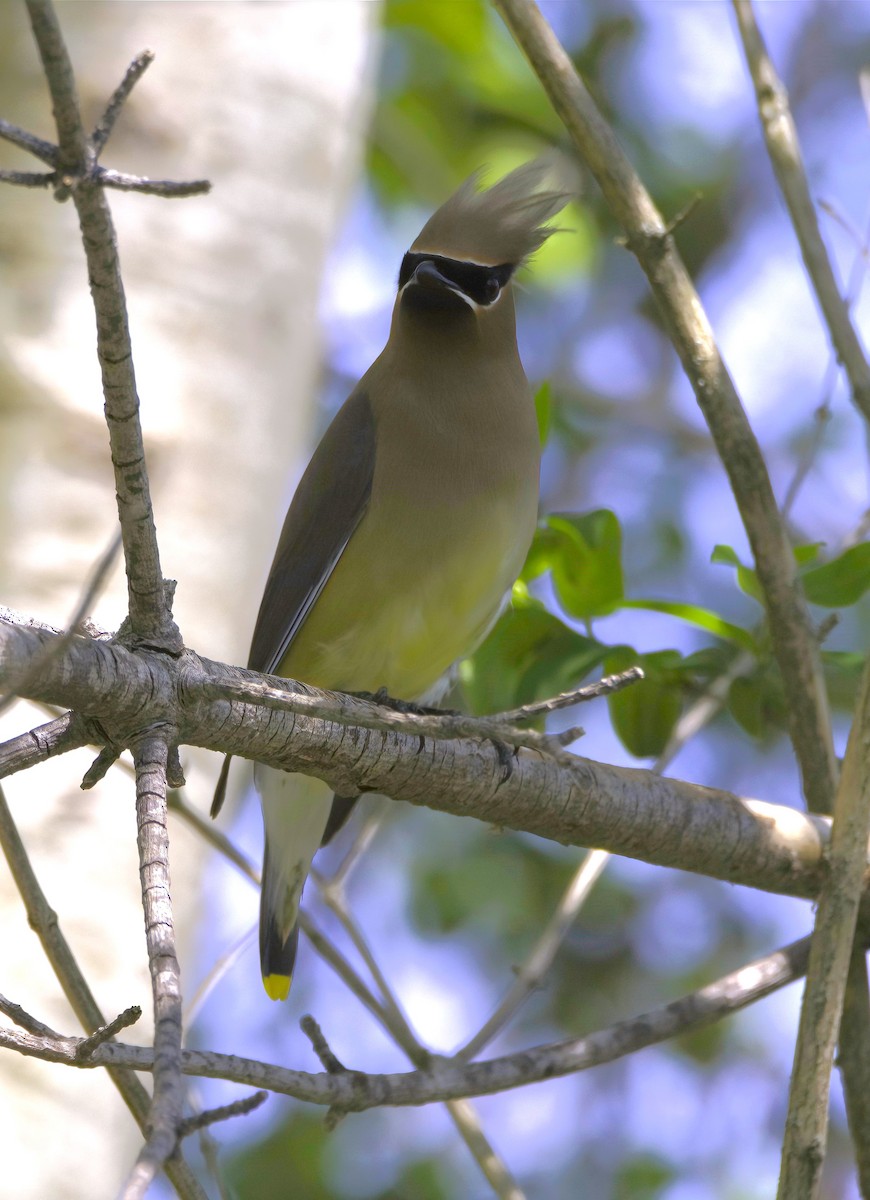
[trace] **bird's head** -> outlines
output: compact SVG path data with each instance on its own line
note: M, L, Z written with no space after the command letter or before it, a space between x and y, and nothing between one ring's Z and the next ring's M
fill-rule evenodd
M544 224L571 199L567 192L540 190L552 168L552 162L538 159L515 170L486 190L478 190L479 172L474 174L431 216L404 257L399 274L395 318L419 329L447 332L464 329L513 329L514 321L511 282L515 272L555 229Z

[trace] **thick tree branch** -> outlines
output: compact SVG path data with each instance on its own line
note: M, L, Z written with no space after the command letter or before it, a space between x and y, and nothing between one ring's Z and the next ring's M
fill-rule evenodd
M24 904L29 923L39 938L47 958L73 1011L84 1029L90 1034L106 1026L106 1022L61 930L57 915L51 908L33 870L1 788L0 789L0 844ZM111 1078L142 1132L146 1137L150 1098L140 1081L125 1068L106 1063ZM181 1200L208 1200L191 1170L179 1155L164 1165L166 1171ZM88 1039L77 1039L78 1046ZM104 1051L109 1043L98 1048Z
M142 730L162 721L177 729L179 742L254 758L272 766L315 774L344 795L373 791L573 845L594 846L662 865L708 874L727 881L797 896L816 896L824 879L829 820L654 774L645 770L610 766L579 757L564 763L534 751L518 750L506 778L502 758L492 743L466 739L434 742L414 734L368 730L251 705L210 699L213 684L229 677L281 686L279 681L206 660L187 651L178 659L144 650L134 654L115 644L76 638L33 681L30 698L80 710L97 720L115 747L125 746ZM37 654L48 632L0 624L0 678ZM303 692L329 703L333 695L295 684Z
M819 1195L827 1129L830 1078L841 1017L862 888L867 865L867 840L870 829L870 662L868 658L845 758L837 797L830 852L830 871L821 893L813 935L792 1077L778 1195L779 1200L812 1200Z
M580 156L597 181L609 207L625 231L627 244L643 269L726 470L751 545L770 620L771 637L788 698L790 731L809 807L815 811L831 812L836 766L819 652L797 579L794 559L772 490L764 459L721 356L697 293L680 258L669 229L577 73L573 64L532 0L494 0L517 43L532 66Z
M804 938L664 1007L614 1025L580 1039L551 1044L473 1064L434 1055L425 1069L403 1073L371 1075L348 1069L313 1074L208 1051L182 1051L182 1070L188 1075L219 1078L291 1096L343 1112L363 1111L372 1107L418 1105L490 1094L585 1070L674 1037L696 1031L768 995L805 974L810 938ZM148 1071L153 1069L153 1051L112 1042L98 1048L85 1064L76 1058L77 1038L42 1038L23 1031L0 1027L0 1046L28 1055L69 1066L117 1066Z

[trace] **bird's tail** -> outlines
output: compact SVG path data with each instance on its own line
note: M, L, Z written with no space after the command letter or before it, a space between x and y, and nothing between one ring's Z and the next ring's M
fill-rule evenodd
M272 1000L284 1000L289 992L298 939L298 912L303 888L313 856L320 844L332 805L332 791L325 783L304 775L287 773L258 765L255 769L255 783L261 799L265 834L265 846L260 909L260 947L261 969L265 990Z

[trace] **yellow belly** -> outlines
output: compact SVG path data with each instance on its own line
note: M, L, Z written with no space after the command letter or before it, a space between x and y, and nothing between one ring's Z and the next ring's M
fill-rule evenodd
M396 509L389 513L385 506L364 518L280 666L280 673L322 687L350 691L373 691L384 686L395 698L414 699L425 695L458 659L470 653L484 636L498 612L504 596L520 570L533 530L534 508L528 503L517 506L515 496L512 503L491 501L456 519L457 513Z

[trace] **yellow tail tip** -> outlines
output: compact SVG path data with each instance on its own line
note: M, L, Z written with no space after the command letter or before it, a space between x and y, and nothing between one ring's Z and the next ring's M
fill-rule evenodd
M291 976L272 974L267 976L263 976L263 982L265 990L270 999L274 1001L282 1001L286 999L289 993L291 982Z

